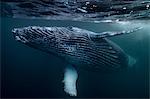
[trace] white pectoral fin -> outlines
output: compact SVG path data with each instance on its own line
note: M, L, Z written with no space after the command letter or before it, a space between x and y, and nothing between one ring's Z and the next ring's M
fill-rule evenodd
M64 91L71 96L77 96L76 82L77 80L78 75L77 72L74 67L70 66L69 66L67 67L66 68L64 74L64 81L63 79L64 87Z
M110 37L119 35L132 33L141 29L142 29L142 27L138 27L131 30L127 31L114 32L108 31L100 33L98 33L94 36L92 37L96 38L99 38Z

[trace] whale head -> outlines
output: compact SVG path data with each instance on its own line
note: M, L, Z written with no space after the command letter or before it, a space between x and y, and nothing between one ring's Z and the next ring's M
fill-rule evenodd
M45 27L31 26L27 27L19 28L14 28L12 31L13 34L15 39L16 40L22 43L31 47L33 47L37 49L46 49L46 47L50 46L48 47L52 46L55 41L54 31L52 29L54 28L45 29Z

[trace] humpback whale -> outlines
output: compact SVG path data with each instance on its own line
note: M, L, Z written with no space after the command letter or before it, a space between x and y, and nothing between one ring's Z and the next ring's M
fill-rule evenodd
M12 31L13 35L16 40L26 45L45 52L47 53L56 55L67 62L68 66L67 65L65 69L63 82L64 84L64 91L71 96L77 96L77 91L76 84L78 76L77 70L81 68L90 70L101 71L119 71L133 65L137 61L127 55L119 46L107 38L111 37L124 34L128 34L136 31L142 28L138 27L128 31L120 31L118 32L108 31L100 33L97 33L83 29L76 27L49 27L31 26L27 26L29 27L15 28Z

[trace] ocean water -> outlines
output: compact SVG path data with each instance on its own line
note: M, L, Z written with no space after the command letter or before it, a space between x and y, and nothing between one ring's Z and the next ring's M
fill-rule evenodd
M137 61L135 65L127 70L121 72L109 73L93 72L85 70L79 70L79 77L77 82L77 86L78 94L77 98L149 98L149 65L150 47L149 49L150 43L150 21L146 20L131 21L121 22L114 22L116 23L108 22L109 23L101 22L97 23L70 21L43 20L37 19L17 19L1 17L1 27L0 31L1 35L1 76L2 94L1 94L3 98L64 98L69 97L63 90L63 84L62 82L64 69L66 65L62 60L57 57L38 50L34 49L15 41L11 32L12 29L18 27L31 26L74 26L96 32L111 31L117 31L133 29L135 27L143 27L143 29L131 34L118 36L109 38L117 44L128 54L136 59Z

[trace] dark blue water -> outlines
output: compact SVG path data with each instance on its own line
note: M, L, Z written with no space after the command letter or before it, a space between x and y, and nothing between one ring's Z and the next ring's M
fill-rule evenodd
M37 20L23 19L1 18L1 55L2 93L2 98L60 98L69 97L63 90L63 82L62 84L63 76L63 72L66 65L62 60L57 57L40 51L26 46L14 40L11 30L16 27L22 27L31 25L42 26L74 26L86 29L97 32L110 31L128 30L137 26L142 26L143 29L132 34L119 36L110 38L112 40L120 46L127 53L131 56L135 58L138 62L133 67L121 72L113 73L108 73L94 72L83 70L77 71L79 72L79 76L77 85L78 95L77 97L82 98L142 98L148 98L149 94L149 60L150 52L149 54L150 36L150 22L142 21L136 21L116 23L88 23L84 22L64 21Z

